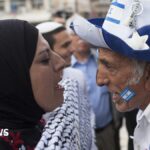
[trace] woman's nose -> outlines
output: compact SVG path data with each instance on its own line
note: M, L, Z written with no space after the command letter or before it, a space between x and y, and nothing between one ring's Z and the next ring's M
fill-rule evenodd
M101 86L106 85L107 85L109 81L107 77L103 72L102 70L98 69L97 72L96 77L96 81L97 85Z

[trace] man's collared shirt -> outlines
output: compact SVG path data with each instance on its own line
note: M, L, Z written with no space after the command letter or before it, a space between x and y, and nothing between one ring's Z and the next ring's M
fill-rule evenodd
M139 111L137 115L137 125L134 132L134 150L150 150L150 104L149 104L144 111L140 110Z
M112 119L112 115L110 107L110 96L108 92L108 90L106 86L101 87L97 86L96 81L97 63L96 56L95 56L91 53L87 61L83 62L79 62L74 55L73 57L72 55L72 67L80 70L84 73L86 80L87 86L88 98L90 101L91 107L92 107L96 117L96 128L101 128L108 124Z

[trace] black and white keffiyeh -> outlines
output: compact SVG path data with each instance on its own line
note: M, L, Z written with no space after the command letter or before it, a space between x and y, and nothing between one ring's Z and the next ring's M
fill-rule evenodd
M86 97L82 96L80 93L78 83L76 80L70 79L65 79L65 80L61 82L61 84L64 88L64 102L61 107L59 107L49 114L49 117L45 127L41 138L35 149L36 150L92 150L92 142L94 141L92 136L92 132L93 128L91 126L91 111Z

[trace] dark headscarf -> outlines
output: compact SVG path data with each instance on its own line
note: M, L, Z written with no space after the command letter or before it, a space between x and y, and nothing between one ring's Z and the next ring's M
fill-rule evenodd
M0 128L26 128L34 126L38 121L41 117L44 112L37 104L34 98L31 86L31 83L29 74L29 70L33 60L36 48L38 37L38 30L30 24L25 21L17 20L1 20L0 23Z

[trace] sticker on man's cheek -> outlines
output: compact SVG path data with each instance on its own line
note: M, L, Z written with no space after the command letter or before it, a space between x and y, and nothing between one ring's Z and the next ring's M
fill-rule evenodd
M131 101L129 100L133 100L131 99L137 94L133 91L135 90L130 89L132 88L127 87L120 93L120 97L126 102Z

